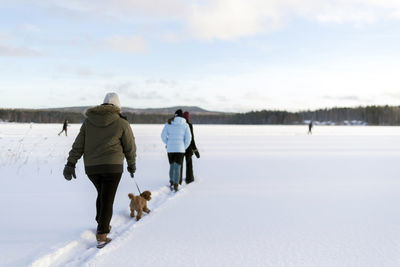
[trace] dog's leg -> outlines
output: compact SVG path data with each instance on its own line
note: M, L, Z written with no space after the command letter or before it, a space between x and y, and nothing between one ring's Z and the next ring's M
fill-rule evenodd
M142 210L139 210L137 215L136 218L137 221L141 219L142 215Z
M147 202L144 206L143 211L147 213L151 212L150 211L147 207Z
M131 209L130 217L132 218L135 217L134 209Z

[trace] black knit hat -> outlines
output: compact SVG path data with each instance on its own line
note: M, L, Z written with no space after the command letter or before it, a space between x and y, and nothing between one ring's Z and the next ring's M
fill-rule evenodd
M177 117L182 117L183 116L183 112L182 109L178 109L177 111L176 109L174 116Z

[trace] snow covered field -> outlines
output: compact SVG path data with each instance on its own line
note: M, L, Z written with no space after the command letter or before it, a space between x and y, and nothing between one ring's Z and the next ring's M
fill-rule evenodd
M77 166L77 179L69 182L63 178L62 172L67 156L80 125L70 125L68 137L56 135L62 128L57 124L16 124L2 123L0 129L0 266L258 266L313 266L317 267L336 266L400 266L400 127L346 127L316 126L313 135L306 135L307 126L215 126L195 125L195 138L201 154L201 159L193 158L196 182L182 188L176 195L165 186L168 182L168 163L165 150L160 139L161 125L133 125L138 151L136 180L142 190L148 189L153 192L153 199L148 203L152 212L137 222L129 217L129 192L138 193L135 184L125 171L115 199L111 236L114 240L102 250L95 249L95 188L85 176L82 159Z

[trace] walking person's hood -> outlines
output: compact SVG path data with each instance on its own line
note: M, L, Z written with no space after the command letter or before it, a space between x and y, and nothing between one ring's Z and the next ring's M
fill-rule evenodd
M171 124L176 125L182 124L186 123L186 120L184 118L180 117L175 117L171 123Z
M120 118L120 113L121 109L118 107L114 105L110 104L104 104L102 105L96 106L87 110L86 115L87 118L89 122L98 127L106 127L112 123Z

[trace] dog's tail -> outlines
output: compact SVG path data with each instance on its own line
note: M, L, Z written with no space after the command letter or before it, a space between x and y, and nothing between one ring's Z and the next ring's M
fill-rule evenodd
M132 199L134 198L134 194L133 193L129 193L128 196L131 200Z

